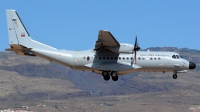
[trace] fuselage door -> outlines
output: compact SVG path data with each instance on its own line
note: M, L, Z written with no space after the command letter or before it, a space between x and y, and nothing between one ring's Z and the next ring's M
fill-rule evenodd
M75 51L74 64L76 66L81 66L82 64L82 63L84 56L83 56L81 51Z

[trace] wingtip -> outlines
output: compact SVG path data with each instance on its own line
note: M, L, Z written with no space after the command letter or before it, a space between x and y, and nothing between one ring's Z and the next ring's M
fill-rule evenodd
M102 31L109 32L109 30L99 30Z

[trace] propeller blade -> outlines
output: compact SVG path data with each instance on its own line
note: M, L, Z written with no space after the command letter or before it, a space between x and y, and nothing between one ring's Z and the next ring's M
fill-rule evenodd
M136 35L135 42L134 46L137 46L137 37Z
M140 48L137 40L137 35L135 39L134 50L133 48L134 54L134 60L136 65L137 56L136 58L137 54L137 51L141 49Z
M140 48L137 41L137 36L136 36L134 48L134 51L138 51Z
M136 60L137 58L136 57L137 53L136 55L137 51L135 51L134 56L135 65L137 63Z

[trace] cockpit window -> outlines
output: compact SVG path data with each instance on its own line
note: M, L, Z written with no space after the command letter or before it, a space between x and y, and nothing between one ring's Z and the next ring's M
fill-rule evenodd
M178 55L173 55L172 58L175 59L179 59L182 58Z
M176 59L176 56L174 55L171 57L174 59Z

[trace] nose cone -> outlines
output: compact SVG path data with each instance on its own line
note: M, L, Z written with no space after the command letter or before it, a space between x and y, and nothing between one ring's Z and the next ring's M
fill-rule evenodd
M196 68L196 64L192 62L189 62L189 69L195 69Z

